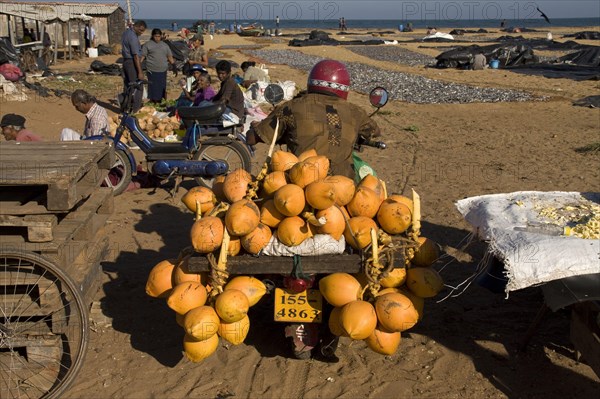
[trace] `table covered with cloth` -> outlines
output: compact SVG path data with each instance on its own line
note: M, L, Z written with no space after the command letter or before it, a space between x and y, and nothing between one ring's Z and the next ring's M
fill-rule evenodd
M491 254L503 261L508 282L505 289L507 293L524 288L574 276L600 274L600 193L522 191L518 192L470 197L456 202L457 209L474 228L479 238L488 242Z

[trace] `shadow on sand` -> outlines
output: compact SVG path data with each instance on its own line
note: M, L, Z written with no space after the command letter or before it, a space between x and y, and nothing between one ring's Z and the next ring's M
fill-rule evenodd
M532 288L513 293L506 299L503 294L494 294L474 284L463 295L437 303L432 299L427 300L424 320L402 335L418 340L424 345L433 340L451 351L460 353L471 358L477 371L508 397L563 397L568 396L591 397L598 388L594 381L554 364L551 359L556 351L571 358L572 352L568 336L568 312L559 312L548 315L524 352L519 352L517 348L543 300L540 289ZM151 205L148 212L133 209L138 213L144 212L142 218L135 226L135 233L160 235L160 248L144 248L140 245L134 250L122 250L114 262L104 264L104 270L117 277L104 285L105 296L101 307L113 321L113 328L130 336L132 347L153 357L165 367L175 367L182 358L182 330L176 323L173 311L167 307L164 299L154 299L146 295L144 289L149 270L161 260L177 257L179 251L189 244L188 231L193 222L191 214L172 204L162 203ZM245 345L254 346L262 357L288 356L289 352L283 330L284 324L272 322L272 301L265 297L250 312L252 323ZM474 243L468 249L472 262L462 262L451 259L441 273L449 285L456 285L472 274L485 251L485 244ZM468 231L445 226L434 225L424 222L423 234L446 246L455 247L468 235Z

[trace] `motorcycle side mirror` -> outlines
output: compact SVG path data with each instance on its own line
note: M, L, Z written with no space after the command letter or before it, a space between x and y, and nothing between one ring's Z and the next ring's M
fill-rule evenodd
M280 85L276 84L270 84L265 88L264 92L264 96L267 101L268 102L273 105L275 105L283 100L284 96L284 92L283 89Z
M369 96L369 100L372 106L378 108L378 109L384 106L388 101L388 97L389 99L388 93L386 89L382 87L376 87L370 92Z

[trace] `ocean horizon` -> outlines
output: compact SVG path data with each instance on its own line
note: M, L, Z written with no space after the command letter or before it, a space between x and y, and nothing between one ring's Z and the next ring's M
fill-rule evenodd
M485 19L439 20L402 20L394 19L384 20L362 19L346 20L347 29L374 29L397 30L400 24L405 25L410 21L414 28L423 28L434 27L471 29L476 28L500 28L501 20ZM550 31L556 27L600 27L600 18L564 18L552 19L552 23L548 24L542 17L535 19L520 19L514 20L506 19L505 28L516 27L522 28L539 29ZM280 30L290 29L294 30L301 29L338 29L338 19L324 20L301 19L291 20L280 19ZM177 23L177 29L193 26L199 19L144 19L150 28L171 29L173 22ZM274 20L214 20L218 29L228 29L232 24L237 23L246 26L252 24L260 24L266 29L272 29L276 28Z

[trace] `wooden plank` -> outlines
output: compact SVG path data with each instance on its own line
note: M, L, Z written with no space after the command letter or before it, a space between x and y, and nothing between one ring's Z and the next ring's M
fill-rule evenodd
M46 206L39 203L35 201L28 202L24 204L15 201L9 202L5 202L0 200L0 215L16 215L14 216L25 215L50 214L50 213L54 214L58 211L49 211Z
M47 391L51 388L59 374L62 354L62 345L60 336L54 335L22 335L10 340L10 346L13 350L0 352L0 369L9 370L14 374L13 381L8 381L4 379L0 379L0 392L8 392L8 396L14 396L9 392L13 391L15 397L20 396L20 390L15 390L15 386L7 386L7 384L15 381L19 381L21 385L29 386L40 390L40 394ZM25 349L24 354L18 349ZM39 395L32 393L36 397Z
M112 168L116 161L115 152L111 150L107 152L104 156L97 161L99 168L109 170Z
M24 185L57 183L65 179L80 180L91 166L95 165L101 169L108 169L111 155L107 156L112 150L112 143L107 141L84 141L70 143L64 142L48 142L40 144L0 142L0 152L3 156L0 160L0 184L7 185L23 184Z
M99 214L100 211L104 212L112 207L113 199L112 188L99 188L88 200L78 207L77 212L73 212L67 215L62 221L76 225L71 238L78 241L91 239L95 235L98 225L94 220L101 219L104 221L109 217L106 213Z
M53 319L55 313L64 313L57 282L35 273L31 270L17 271L13 270L11 271L0 271L0 291L2 298L0 305L2 309L2 314L13 317L47 316L52 315Z
M45 206L45 195L47 190L47 186L41 186L29 187L25 188L22 186L2 186L0 190L0 215L13 215L40 214L49 213Z
M105 236L103 232L99 232L95 240L88 242L74 261L65 266L65 270L75 283L80 290L85 303L91 303L99 287L100 282L101 268L100 263L106 256L108 252L109 242L108 237Z
M96 230L102 226L111 214L99 213L111 208L113 200L112 189L105 187L99 187L94 192L87 200L83 202L61 220L55 228L53 232L54 239L52 242L40 243L31 243L20 241L0 240L0 250L25 250L58 257L58 263L63 265L64 254L62 254L64 247L75 241L87 240L94 236Z
M79 141L56 141L34 142L24 142L6 141L0 142L0 149L2 153L15 159L18 159L14 156L25 154L46 154L50 153L61 154L93 154L97 152L100 147L109 147L114 144L110 141L99 141L81 140Z
M78 179L64 179L51 184L48 189L47 198L47 208L50 210L55 210L59 211L72 209L79 201L88 197L96 188L100 186L102 182L107 175L109 171L99 169L97 164L92 164L86 172Z
M227 270L231 275L246 274L250 275L259 274L290 274L293 269L293 257L274 257L264 256L256 257L248 255L241 255L243 256L229 257L227 261ZM306 274L325 274L337 272L356 273L360 271L362 266L361 257L358 255L344 255L327 255L311 257L301 257L301 263L302 271ZM208 260L200 255L189 259L189 270L194 273L209 271L210 267Z
M29 242L45 242L52 241L53 237L53 230L57 223L57 216L52 214L48 214L46 215L27 215L23 217L6 215L0 215L0 226L5 227L22 227L26 228L27 234L27 238ZM6 231L2 233L5 235Z

